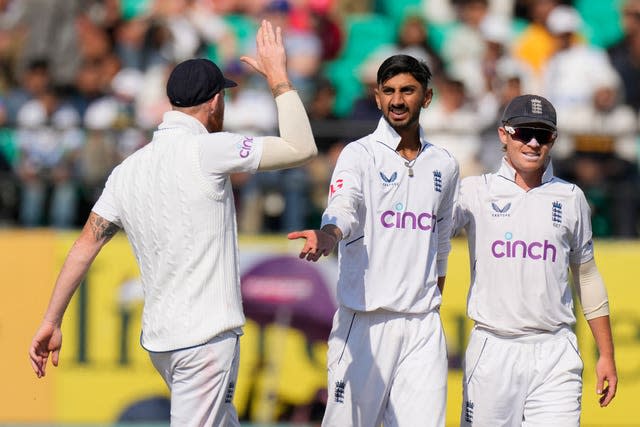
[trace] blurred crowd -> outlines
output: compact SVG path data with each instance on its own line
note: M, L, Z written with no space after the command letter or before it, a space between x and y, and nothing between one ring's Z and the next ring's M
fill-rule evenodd
M430 142L447 148L459 161L462 176L494 170L502 155L496 129L503 106L518 94L535 93L545 96L557 107L559 135L554 151L555 174L581 185L591 205L596 236L637 237L639 233L640 189L640 0L591 1L529 0L0 0L0 223L4 226L73 228L81 225L114 166L146 143L170 106L165 93L166 77L176 63L192 57L212 58L239 87L226 91L225 130L250 135L277 134L277 111L268 87L237 58L253 54L256 25L265 17L283 28L291 78L307 107L321 154L305 168L232 177L242 233L284 232L316 226L325 204L331 173L342 146L374 129L380 115L373 97L377 67L390 54L405 53L425 60L433 72L434 101L420 118Z

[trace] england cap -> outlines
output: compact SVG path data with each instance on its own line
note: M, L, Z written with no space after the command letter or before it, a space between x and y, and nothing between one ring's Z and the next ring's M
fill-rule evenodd
M513 126L525 124L533 124L542 125L555 130L557 121L556 116L556 111L552 104L544 97L535 95L528 94L515 97L506 107L503 113L501 120L502 124L508 124Z
M178 107L188 107L201 104L211 99L219 92L225 88L233 87L237 86L237 83L224 77L218 66L210 60L202 58L190 59L180 63L173 70L168 78L166 91L171 104Z

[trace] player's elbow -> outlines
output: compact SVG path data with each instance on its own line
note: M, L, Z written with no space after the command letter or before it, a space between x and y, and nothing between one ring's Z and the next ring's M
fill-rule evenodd
M306 163L314 158L318 155L318 151L317 147L314 142L311 146L307 147L305 151L304 149L301 154L302 158L300 160Z
M292 159L294 166L299 166L307 163L317 156L318 150L314 141L314 143L306 145L297 149L293 152Z

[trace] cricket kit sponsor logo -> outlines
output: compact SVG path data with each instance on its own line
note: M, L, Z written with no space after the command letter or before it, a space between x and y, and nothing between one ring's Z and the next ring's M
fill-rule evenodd
M493 217L509 217L510 215L509 211L511 207L511 203L507 203L503 206L499 206L496 202L491 202L491 206L494 212L492 214Z
M506 232L504 236L504 240L496 240L492 242L490 247L492 255L496 258L517 258L537 260L556 262L557 254L557 248L546 239L542 242L538 241L528 242L522 240L514 239L512 232Z
M253 147L253 141L254 141L253 137L244 137L240 145L239 154L241 158L245 158L249 156Z
M383 186L398 186L400 182L396 182L398 174L395 170L391 175L387 176L384 172L380 171L379 174L382 181Z
M436 215L428 212L414 212L406 210L404 206L401 202L397 202L392 210L387 210L382 213L380 217L382 225L386 228L407 229L427 231L435 229L436 219Z
M336 183L331 183L330 186L329 196L333 196L335 192L339 191L338 190L343 188L344 181L342 180L344 179L338 179L334 182Z

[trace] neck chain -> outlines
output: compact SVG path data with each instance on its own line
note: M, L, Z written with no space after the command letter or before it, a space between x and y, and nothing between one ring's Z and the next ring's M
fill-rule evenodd
M413 166L417 159L417 156L416 158L410 161L405 161L404 165L408 168L408 176L410 177L414 177Z

